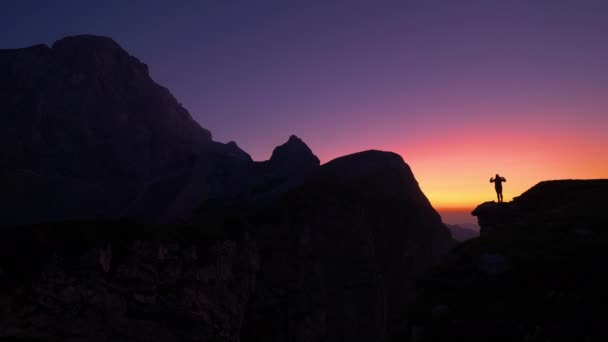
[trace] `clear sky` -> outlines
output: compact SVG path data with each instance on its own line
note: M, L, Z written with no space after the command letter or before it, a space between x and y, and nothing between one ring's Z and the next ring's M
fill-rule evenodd
M324 162L345 154L373 148L398 152L408 162L426 195L437 208L469 207L494 198L493 186L487 180L497 172L508 179L504 187L505 201L544 179L608 177L608 1L560 0L398 1L360 0L194 1L107 1L65 0L43 1L3 1L0 7L0 48L12 48L52 42L64 36L85 33L110 36L136 57L149 65L153 79L169 88L202 126L212 131L215 140L225 142L234 140L256 160L268 159L273 148L294 133L302 138Z

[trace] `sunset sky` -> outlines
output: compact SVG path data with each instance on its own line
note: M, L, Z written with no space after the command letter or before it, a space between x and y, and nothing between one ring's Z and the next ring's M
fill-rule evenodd
M52 42L64 36L85 33L110 36L136 57L149 65L153 79L168 88L202 126L212 131L215 141L235 141L256 160L268 159L274 147L286 141L291 133L300 136L323 161L369 148L398 152L410 165L423 190L436 208L469 208L496 197L489 178L498 172L508 179L504 187L505 200L510 200L541 180L565 178L608 178L608 1L356 1L149 1L19 1L2 3L0 14L0 48L13 48Z

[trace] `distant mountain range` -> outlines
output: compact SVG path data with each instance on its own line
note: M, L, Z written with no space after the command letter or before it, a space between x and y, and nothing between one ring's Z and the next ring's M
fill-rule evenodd
M453 238L457 241L465 241L479 236L479 229L477 225L464 223L465 224L446 224L446 226L450 231Z

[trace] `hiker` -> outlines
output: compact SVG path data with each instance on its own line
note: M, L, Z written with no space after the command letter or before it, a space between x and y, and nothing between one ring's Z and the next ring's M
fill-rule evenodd
M490 180L491 183L495 183L495 188L497 195L499 204L503 202L502 187L502 182L506 182L506 179L503 177L499 176L499 174L496 174L496 176L490 179Z

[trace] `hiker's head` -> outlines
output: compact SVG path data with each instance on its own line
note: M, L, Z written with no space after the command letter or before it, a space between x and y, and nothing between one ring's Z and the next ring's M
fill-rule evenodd
M500 177L499 174L495 174L497 175L494 177L499 178Z

